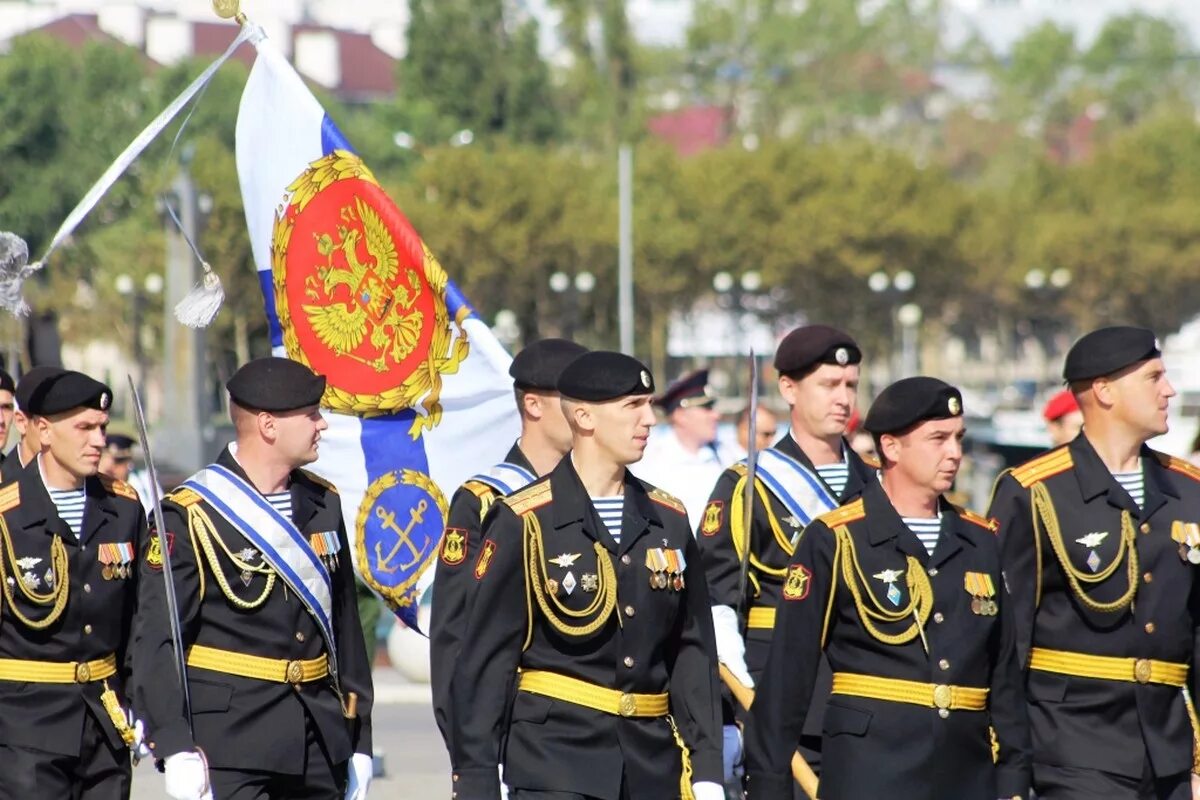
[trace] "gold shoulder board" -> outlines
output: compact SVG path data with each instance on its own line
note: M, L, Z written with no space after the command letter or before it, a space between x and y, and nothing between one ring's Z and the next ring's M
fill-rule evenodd
M502 502L506 504L519 516L534 510L551 502L551 489L549 481L540 481L519 491L510 496L503 498Z
M331 491L335 494L340 494L337 488L332 482L308 470L301 469L300 472L307 478L313 482Z
M20 502L19 493L19 484L14 482L0 489L0 513L10 510L19 506Z
M1036 458L1012 470L1011 474L1020 484L1024 488L1028 488L1035 483L1072 468L1073 464L1069 448L1064 446Z
M658 488L653 488L648 494L650 500L673 510L681 514L686 516L686 509L683 503L678 499L672 495Z
M863 462L869 467L877 470L881 468L881 464L879 460L873 457L867 456L861 456Z
M494 499L497 494L495 488L488 484L474 480L468 480L461 486L482 501Z
M122 497L140 502L140 498L132 486L123 481L115 479L105 475L97 475L106 491L113 495Z
M164 499L185 508L198 503L203 499L202 496L190 488L182 487L167 495Z
M999 524L997 520L990 518L984 516L965 508L955 507L961 518L967 521L986 529L994 534L998 532Z
M1155 456L1161 465L1167 469L1186 476L1196 481L1200 482L1200 468L1186 460L1155 451Z
M735 473L739 477L745 477L748 473L748 466L743 462L739 462L730 466L728 469Z
M865 517L865 510L862 498L858 498L851 502L816 518L831 529L856 521Z

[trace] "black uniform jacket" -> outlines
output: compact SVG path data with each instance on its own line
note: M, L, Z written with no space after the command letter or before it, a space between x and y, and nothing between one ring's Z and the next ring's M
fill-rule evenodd
M482 539L482 518L500 495L490 484L471 480L461 486L452 498L440 556L435 568L432 611L430 625L430 673L435 719L448 751L452 751L450 739L452 733L450 683L462 636L467 624L475 585L472 570ZM505 461L522 467L532 473L536 472L515 443L506 456Z
M989 512L1000 521L1003 564L1015 611L1018 651L1023 665L1035 647L1089 654L1192 664L1188 679L1193 698L1200 688L1196 667L1200 605L1200 568L1187 563L1171 533L1175 523L1200 523L1200 471L1188 463L1143 447L1144 505L1140 510L1101 461L1085 435L1000 476ZM1155 775L1168 776L1192 769L1193 735L1180 689L1163 684L1100 680L1029 670L1027 684L1034 762L1095 769L1140 778L1148 753ZM1035 537L1032 494L1038 484L1048 490L1066 557L1074 570L1089 576L1106 571L1122 550L1122 513L1128 512L1137 561L1132 602L1110 612L1088 609L1070 585L1040 516ZM1079 584L1093 601L1111 602L1122 598L1130 587L1129 547L1110 576L1099 582Z
M789 765L809 705L822 646L834 671L934 684L990 689L987 711L950 710L944 717L937 708L837 694L830 696L824 719L820 797L824 800L858 800L893 797L915 800L992 800L1026 794L1029 780L1029 737L1008 599L1002 595L999 550L989 521L942 501L941 536L932 556L898 516L879 483L870 482L859 500L815 520L802 538L791 566L784 600L780 603L775 637L747 726L748 798L790 800L793 788ZM864 625L852 591L859 591L866 607L897 611L910 605L909 570L923 570L932 588L933 603L923 627L928 654L918 633L904 643L886 643L872 635ZM974 614L965 578L968 572L990 576L998 614ZM847 528L857 567L852 588L841 571L852 549L833 531L842 526ZM898 622L872 622L885 637L910 632L915 623L911 615ZM999 744L998 763L994 766L988 725L993 726ZM894 577L895 603L888 599L889 586L883 577Z
M21 448L19 444L1 458L0 459L0 483L7 483L15 480L20 477L21 473L36 463L32 461L27 465L22 465L20 456Z
M151 559L141 559L143 591L135 626L134 655L134 706L145 721L150 747L159 758L200 746L212 767L299 774L304 773L306 714L311 717L332 763L344 762L353 752L371 753L372 682L356 605L354 577L339 497L332 486L300 469L291 474L292 521L302 534L336 531L341 550L332 577L332 624L336 639L341 690L358 694L357 720L347 720L330 678L298 686L237 676L190 666L187 671L195 738L189 735L175 665L162 571ZM238 599L253 602L263 595L267 573L243 573L232 564L227 551L252 564L263 565L261 553L241 552L253 546L219 514L190 490L180 489L168 496L163 507L185 650L193 643L271 659L304 660L317 658L328 651L319 627L302 602L279 575L264 602L253 609L240 608L227 597L204 554L197 555L198 536L189 531L189 510L203 510L216 530L213 545L225 582ZM216 462L247 480L244 472L226 448Z
M452 717L457 800L495 800L500 796L496 766L503 759L505 781L510 787L578 793L603 800L618 800L624 780L632 800L668 800L680 794L681 753L667 718L627 718L525 692L505 692L519 670L546 670L626 693L670 693L670 713L690 751L694 782L722 780L718 683L708 594L683 504L626 472L621 540L617 546L598 515L568 457L547 477L495 505L486 519L480 556L471 561L478 586L451 687L454 709L471 709ZM574 619L543 597L558 618L573 626L592 625L595 631L566 633L546 615L527 579L529 564L527 525L538 526L543 544L535 579L570 610L583 611L614 584L604 580L603 558L615 570L615 608ZM652 549L682 550L686 563L680 590L652 588L646 553Z
M747 596L740 608L777 607L782 594L783 579L795 545L791 542L803 531L798 525L791 525L792 514L760 479L757 483L751 521L750 550L751 556L747 584ZM718 480L705 512L705 520L697 534L712 604L739 609L740 555L732 536L733 495L741 490L745 467L734 467L726 470ZM848 467L848 480L840 496L825 484L830 494L844 504L859 496L867 483L875 481L874 469L844 443ZM746 632L746 663L752 677L757 681L765 664L773 632L762 628L749 628ZM821 713L824 695L828 692L828 672L823 668L812 713L804 731L807 736L821 736ZM802 464L820 479L812 462L789 433L772 447ZM720 520L716 527L708 523L710 519Z
M0 658L48 662L87 662L115 654L119 673L106 680L127 707L124 691L130 630L138 592L137 561L146 544L146 522L135 492L125 483L98 476L86 478L82 536L77 538L59 515L46 490L35 461L16 480L0 488L6 544L0 544L6 587L0 622ZM0 680L0 743L73 756L79 756L85 713L91 713L114 747L125 747L100 700L103 682L60 684ZM67 602L56 622L37 631L18 618L17 612L36 624L52 614L53 604L35 604L23 595L17 582L22 582L34 592L45 595L67 582ZM100 544L121 544L132 560L117 574L105 579ZM65 548L68 569L65 575L52 568L52 545L57 536Z

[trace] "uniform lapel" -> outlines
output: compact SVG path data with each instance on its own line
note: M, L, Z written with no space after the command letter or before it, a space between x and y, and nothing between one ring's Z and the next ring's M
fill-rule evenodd
M292 522L299 531L307 533L307 528L319 512L325 509L323 493L304 491L301 488L302 477L293 472L290 489L292 509Z
M96 534L115 519L118 513L111 497L100 480L95 476L85 479L85 503L80 540L81 545L87 545Z
M868 482L874 479L875 470L871 467L854 451L850 448L847 442L843 439L843 449L848 467L848 476L846 486L838 502L845 502L850 498L860 496Z
M863 496L869 540L872 546L878 546L889 540L894 540L896 549L904 555L914 557L924 566L929 560L929 555L924 546L916 536L905 524L878 483L869 483L864 487Z
M618 550L622 554L628 552L638 540L649 531L652 525L662 526L661 520L642 484L634 478L630 472L626 469L621 542Z
M1145 487L1144 504L1141 514L1141 520L1148 520L1152 515L1166 504L1168 495L1175 498L1179 498L1178 492L1164 474L1164 468L1153 451L1144 446L1142 459L1144 466Z
M1074 466L1073 472L1077 479L1084 502L1088 502L1104 494L1109 505L1116 509L1130 512L1137 519L1143 514L1141 510L1100 459L1085 435L1080 435L1069 444Z
M933 568L940 568L963 549L964 542L973 543L964 529L962 520L957 510L944 499L940 499L939 504L942 520L939 541L932 555L928 567Z
M565 457L553 471L550 478L554 527L559 530L578 523L586 536L600 543L612 554L618 554L618 546L595 510L594 506L571 462L571 458Z

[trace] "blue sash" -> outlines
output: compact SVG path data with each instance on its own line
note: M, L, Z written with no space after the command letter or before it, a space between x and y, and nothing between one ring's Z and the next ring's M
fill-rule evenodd
M260 551L263 558L302 601L321 629L329 652L329 665L336 684L337 678L336 642L332 626L332 579L304 536L291 521L278 512L256 489L229 469L213 463L192 476L183 485L197 493L246 539Z
M817 475L795 459L776 449L770 448L758 452L757 476L786 509L801 522L801 528L806 526L815 518L840 506L837 499L832 497Z
M537 480L537 476L521 466L508 462L500 462L484 473L473 476L470 480L483 483L493 488L502 496L508 496Z

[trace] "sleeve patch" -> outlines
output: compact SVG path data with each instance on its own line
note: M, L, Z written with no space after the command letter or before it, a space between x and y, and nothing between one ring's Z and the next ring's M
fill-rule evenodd
M724 502L719 500L714 500L709 502L705 509L704 515L701 527L702 534L710 537L716 535L720 530L723 520Z
M152 534L150 537L145 559L147 566L154 570L159 571L163 570L163 555L160 540L156 534ZM167 542L168 555L173 554L173 548L175 539L175 535L168 531L165 535Z
M807 599L810 591L812 579L812 571L804 565L798 564L789 568L785 582L783 593L784 599L796 601Z
M495 541L489 539L483 543L479 556L474 569L474 575L477 580L482 580L486 574L491 564L495 552L497 548Z
M448 527L444 533L441 554L442 561L448 566L458 566L465 561L467 554L467 532L464 528Z

